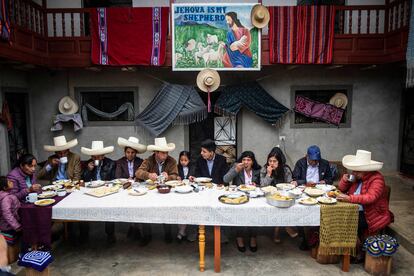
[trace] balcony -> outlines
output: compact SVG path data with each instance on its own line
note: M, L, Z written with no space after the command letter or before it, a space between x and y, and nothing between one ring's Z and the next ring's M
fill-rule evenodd
M52 68L75 68L90 67L91 40L88 29L90 9L79 8L75 9L48 9L28 0L13 0L11 8L11 20L13 31L11 44L0 43L0 58L30 64ZM351 6L341 6L337 8L333 58L333 64L339 65L354 64L381 64L405 61L411 1L407 0L397 0L385 5ZM262 38L262 66L269 66L269 42L265 29ZM167 58L165 66L171 66L171 40L169 36L167 44Z

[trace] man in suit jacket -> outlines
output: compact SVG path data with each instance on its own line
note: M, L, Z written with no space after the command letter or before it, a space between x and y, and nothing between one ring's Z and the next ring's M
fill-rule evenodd
M228 166L226 160L226 158L221 155L215 153L216 147L215 142L209 139L202 142L201 147L201 157L198 158L195 165L195 175L190 177L190 180L193 181L194 177L207 177L212 178L212 182L216 184L226 184L223 179L224 175L228 172Z
M316 183L320 183L331 184L333 183L331 170L328 161L321 158L321 155L319 147L315 145L308 147L306 156L298 160L293 171L293 178L295 183L299 185L305 184L312 185Z
M54 154L48 157L47 162L39 172L37 176L38 179L48 180L51 181L65 179L80 180L81 174L81 164L79 155L76 154L70 151L71 148L77 145L78 141L75 139L67 142L65 136L54 137L54 145L45 145L44 147L45 151L54 152Z
M141 158L137 157L137 155L145 152L147 147L145 145L139 144L139 139L135 137L129 137L128 140L120 137L118 139L118 145L125 150L124 151L125 156L121 158L116 161L116 165L115 178L120 178L135 179L135 173L142 163L143 161Z

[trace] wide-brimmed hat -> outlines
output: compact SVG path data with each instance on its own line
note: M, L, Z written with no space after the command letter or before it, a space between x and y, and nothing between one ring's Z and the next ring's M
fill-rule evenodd
M99 155L104 155L108 153L110 153L114 151L114 147L112 146L104 147L103 141L92 141L92 143L91 148L89 148L81 147L81 152L86 155L92 156Z
M171 151L175 149L175 144L173 143L167 143L166 139L165 137L161 137L159 138L155 138L154 145L148 145L147 148L148 151L156 151L167 152Z
M357 150L356 155L347 155L343 157L342 162L343 166L348 169L354 171L376 171L380 170L383 166L383 162L379 162L377 161L371 160L371 152L363 150Z
M343 93L337 93L333 96L332 96L329 102L330 104L335 106L339 108L345 109L348 103L348 99L346 95Z
M79 108L79 107L76 101L69 96L65 96L59 101L58 108L60 113L67 115L73 114L77 112Z
M210 69L204 69L198 73L197 78L197 85L199 89L205 92L209 92L208 91L212 92L216 90L220 85L220 76L216 70Z
M257 28L263 28L269 23L270 19L270 14L268 9L264 6L260 4L258 4L254 6L251 11L251 24Z
M120 137L118 137L118 145L123 148L127 147L135 149L138 153L143 153L147 150L147 146L139 143L139 139L135 137L130 137L127 139Z
M77 145L78 143L77 139L74 139L70 141L67 141L65 136L58 136L53 138L54 145L44 145L44 150L50 152L63 151L71 148Z

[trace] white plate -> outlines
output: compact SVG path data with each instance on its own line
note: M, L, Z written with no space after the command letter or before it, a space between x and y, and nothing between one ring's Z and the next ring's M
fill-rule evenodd
M105 181L99 180L95 180L97 181L92 181L87 183L86 186L89 188L94 188L102 186L105 184Z
M33 203L37 206L48 206L56 202L55 201L54 199L42 199L37 201L36 201ZM42 202L47 202L45 203Z
M68 179L60 179L62 180L57 180L52 182L52 184L58 184L59 185L64 184L72 181Z
M135 188L130 190L128 193L130 195L135 196L139 196L143 195L147 193L148 189L144 187L138 187L140 188Z
M60 184L55 184L53 185L47 185L42 187L43 192L44 191L53 190L57 190L62 188L64 186Z
M280 184L276 184L276 187L280 190L290 190L296 187L295 186L295 185L288 183L278 183Z
M231 198L238 198L244 195L245 195L245 193L239 192L234 192L232 193L226 194L226 197Z
M314 188L307 187L304 191L306 194L312 197L317 197L322 196L325 192L326 191Z
M338 201L334 198L326 197L318 197L317 200L319 203L326 204L334 204Z
M54 191L46 191L42 192L42 193L38 195L38 198L43 199L47 198L51 198L57 195L58 194Z
M193 188L190 186L186 185L184 186L178 186L175 188L175 192L180 193L188 193L192 192Z
M197 177L199 178L195 178L194 181L196 182L203 183L207 183L212 181L212 178L204 177Z
M302 198L298 200L299 203L305 205L315 205L319 202L315 199L310 197L308 198ZM311 202L307 202L306 200L309 200L309 198Z
M336 188L335 186L326 184L318 184L314 187L316 188L327 192L330 191L335 190Z
M246 192L247 191L254 191L256 190L256 186L252 185L243 184L245 185L240 185L238 186L238 190Z
M264 192L259 188L255 188L257 189L254 191L250 191L249 193L249 197L254 198L262 196L264 196Z
M165 181L165 185L168 185L174 187L182 184L183 183L177 180L171 180L166 182Z

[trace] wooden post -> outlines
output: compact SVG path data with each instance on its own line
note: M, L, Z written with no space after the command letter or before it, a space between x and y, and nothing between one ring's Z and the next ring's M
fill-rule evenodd
M374 275L378 275L387 276L391 274L392 261L392 257L388 256L373 257L367 253L366 252L365 258L365 262L364 267L365 271L369 273Z
M200 225L199 228L199 268L201 272L204 272L205 270L205 227L204 225Z
M220 226L215 226L214 229L214 270L217 274L218 273L221 271L221 239Z
M350 266L350 255L348 254L347 254L343 255L342 271L347 272L349 272Z

